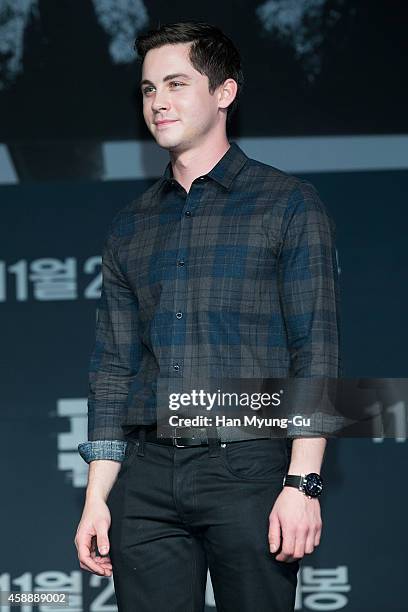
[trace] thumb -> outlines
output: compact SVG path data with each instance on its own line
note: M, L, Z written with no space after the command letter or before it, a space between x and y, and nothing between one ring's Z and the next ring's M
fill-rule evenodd
M276 513L272 513L270 519L269 531L268 538L269 542L270 552L275 552L279 549L280 545L281 538L280 529L280 523L278 517Z
M101 555L105 555L108 553L110 545L108 537L107 532L105 529L101 529L97 534L97 547Z

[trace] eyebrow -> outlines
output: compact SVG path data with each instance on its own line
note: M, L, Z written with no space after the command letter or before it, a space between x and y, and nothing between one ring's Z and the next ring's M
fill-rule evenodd
M163 78L163 82L164 82L177 78L181 77L186 79L191 80L192 77L184 73L174 73L176 74L171 74L166 76ZM154 85L153 82L147 79L143 79L140 83L140 87L141 87L146 84Z

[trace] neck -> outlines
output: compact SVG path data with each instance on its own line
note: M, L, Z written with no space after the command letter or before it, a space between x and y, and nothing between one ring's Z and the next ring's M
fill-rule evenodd
M217 141L213 139L208 142L202 143L194 147L179 153L170 151L170 159L174 177L188 192L192 183L196 178L209 172L225 154L230 146L230 144L225 134L225 136Z

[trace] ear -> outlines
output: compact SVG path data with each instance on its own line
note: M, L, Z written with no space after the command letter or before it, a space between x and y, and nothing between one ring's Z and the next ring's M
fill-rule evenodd
M225 109L232 103L236 96L237 92L238 86L235 80L229 77L218 89L218 104L219 108Z

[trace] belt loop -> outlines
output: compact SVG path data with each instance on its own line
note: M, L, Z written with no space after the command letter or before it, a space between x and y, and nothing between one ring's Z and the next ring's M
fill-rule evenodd
M144 427L141 427L138 433L138 437L139 443L137 453L138 456L144 456L145 452L145 445L146 431Z
M212 427L206 428L209 450L209 457L218 457L220 454L220 439L218 438L217 429ZM213 433L215 430L215 436Z

